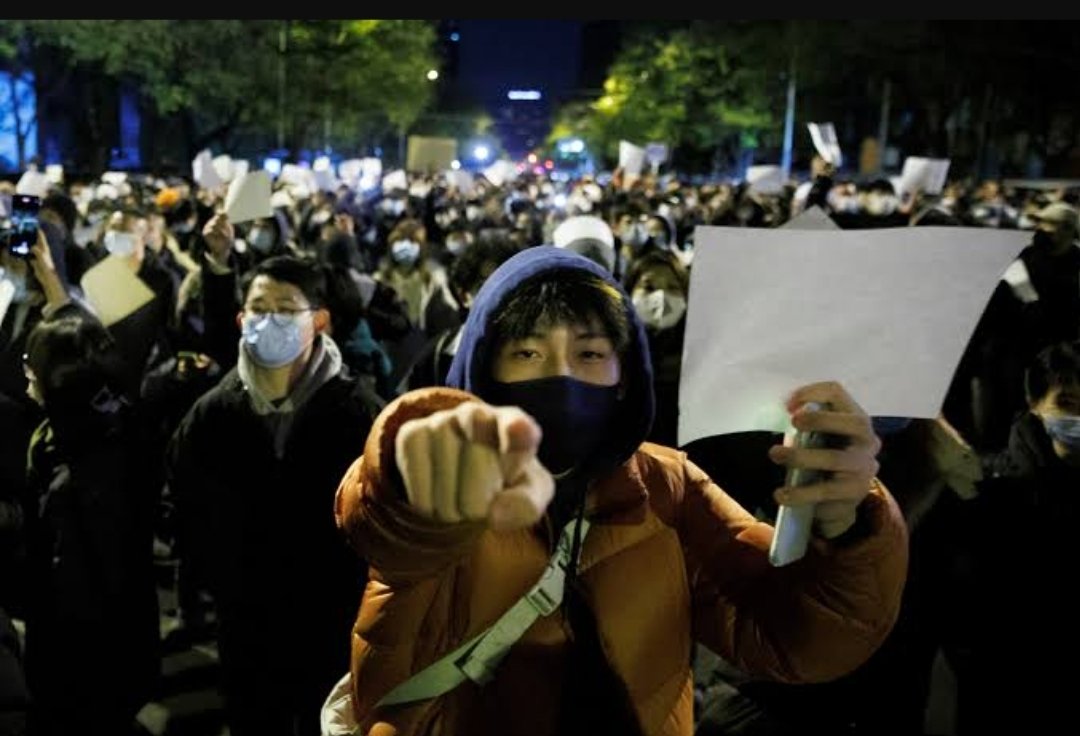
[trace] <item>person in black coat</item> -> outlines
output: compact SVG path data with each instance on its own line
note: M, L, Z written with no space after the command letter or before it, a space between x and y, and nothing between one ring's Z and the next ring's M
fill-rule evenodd
M33 699L32 734L101 733L130 734L136 712L152 695L159 669L157 604L152 565L152 526L158 491L150 469L157 461L143 444L142 421L126 393L126 366L113 338L95 318L71 303L59 307L35 328L27 340L26 368L30 395L43 406L47 418L34 433L28 455L28 476L32 505L25 510L30 588L27 603L27 678Z
M189 591L206 587L216 602L224 695L231 734L317 734L319 709L326 694L348 664L350 632L366 579L366 567L355 558L335 529L332 510L336 486L359 454L381 401L344 369L340 350L329 336L324 274L312 263L282 256L260 263L245 280L239 360L218 385L201 398L183 420L170 443L166 463L170 489L175 498L182 586ZM199 612L182 612L188 620Z

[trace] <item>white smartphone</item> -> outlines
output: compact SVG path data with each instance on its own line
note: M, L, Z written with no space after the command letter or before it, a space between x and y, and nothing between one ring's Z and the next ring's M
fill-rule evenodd
M790 506L780 505L769 555L770 564L777 567L785 566L802 558L806 554L813 525L814 505ZM785 437L785 445L802 449L822 449L837 446L838 437L818 432L796 431L793 436ZM820 482L828 477L828 472L793 468L787 471L785 487L798 487ZM805 405L809 411L818 411L826 409L827 405L812 402Z

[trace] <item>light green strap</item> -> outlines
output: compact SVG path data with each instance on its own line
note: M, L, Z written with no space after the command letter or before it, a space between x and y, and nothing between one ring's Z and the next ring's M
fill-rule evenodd
M566 569L569 565L575 527L580 523L582 546L590 526L589 522L583 518L567 525L562 533L556 550L537 583L490 627L466 643L394 688L377 703L377 707L400 704L436 697L448 692L467 679L482 685L490 680L503 657L539 617L548 615L558 609L562 601Z

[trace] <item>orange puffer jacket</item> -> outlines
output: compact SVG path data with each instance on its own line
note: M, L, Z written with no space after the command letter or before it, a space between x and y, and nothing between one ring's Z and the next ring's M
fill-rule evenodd
M815 539L806 558L785 568L772 568L767 558L773 528L754 519L680 452L646 443L626 462L589 489L585 512L592 525L583 547L579 570L607 660L628 691L644 734L689 736L693 732L691 646L696 639L748 673L787 682L820 682L841 676L865 661L884 639L896 619L907 566L907 537L900 510L884 488L877 483L860 509L866 534L842 544ZM467 681L442 697L416 703L376 708L376 703L395 686L490 626L536 582L548 561L557 532L544 527L497 534L482 523L449 524L421 516L407 504L394 461L394 436L404 422L477 398L465 392L440 388L410 392L386 408L374 426L363 454L344 477L336 497L336 520L358 552L371 562L370 578L353 631L351 667L354 715L367 736L555 734L561 671L568 633L559 611L538 620L511 649L491 682L482 687Z

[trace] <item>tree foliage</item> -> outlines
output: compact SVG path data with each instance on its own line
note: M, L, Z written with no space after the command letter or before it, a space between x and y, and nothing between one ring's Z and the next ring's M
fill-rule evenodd
M379 129L407 129L431 102L431 86L424 76L429 69L438 68L434 27L425 20L43 20L4 23L0 29L0 60L12 65L17 58L33 60L35 49L62 57L68 67L135 87L159 116L183 120L190 146L199 147L216 138L221 142L241 133L272 137L283 122L287 141L293 150L324 144L346 144Z

